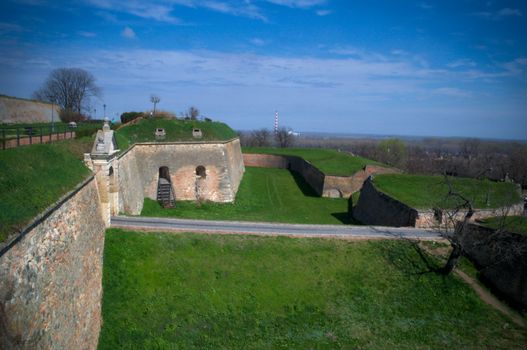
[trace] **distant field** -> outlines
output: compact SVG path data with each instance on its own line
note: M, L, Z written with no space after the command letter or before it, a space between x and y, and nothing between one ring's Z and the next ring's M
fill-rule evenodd
M154 133L156 128L164 128L166 132L166 137L164 141L197 141L202 140L206 141L215 140L228 140L237 136L235 132L226 124L219 122L188 121L171 118L164 118L156 117L144 119L134 124L129 124L122 127L116 131L116 135L118 146L121 150L126 150L132 144L138 142L151 142L155 141ZM203 137L200 139L195 139L191 136L193 127L202 129Z
M422 209L438 207L441 208L454 208L457 202L452 199L446 201L446 196L448 192L448 188L442 176L432 176L401 174L386 174L374 176L374 184L379 190L412 207ZM477 208L495 208L517 203L521 202L521 198L516 188L515 184L509 183L476 180L467 178L455 178L450 178L452 182L454 190L461 193L472 201L473 205ZM487 193L489 201L487 206Z
M358 171L367 165L374 165L387 166L381 163L358 156L352 156L348 153L335 151L331 149L309 148L271 148L245 147L242 150L243 153L257 153L283 155L289 155L298 156L303 158L311 163L327 175L349 176Z
M527 334L479 299L473 291L455 276L441 276L426 272L427 268L414 249L403 241L350 242L340 240L222 235L168 234L130 232L112 229L106 232L103 279L103 323L98 349L420 349L523 349L527 341Z
M83 153L89 151L93 141L91 137L79 139L63 141L47 144L26 146L0 151L0 242L4 241L10 233L22 228L31 219L66 193L71 190L81 181L88 176L90 170L81 162Z
M498 229L504 229L504 230L516 233L525 234L527 235L527 217L513 216L508 216L510 217L502 218L499 217L486 219L483 221L483 225L493 228Z
M164 209L154 200L146 199L141 215L157 217L173 217L218 220L234 220L316 224L337 224L348 223L347 212L347 199L339 198L335 199L318 197L301 176L284 169L274 169L247 167L234 204L224 204L208 202L200 205L189 201L176 203L176 208L170 209Z

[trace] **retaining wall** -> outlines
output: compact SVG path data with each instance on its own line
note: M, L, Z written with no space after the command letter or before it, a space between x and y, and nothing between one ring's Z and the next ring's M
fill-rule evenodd
M495 230L474 224L468 224L461 233L459 238L466 254L479 270L481 279L496 292L504 297L513 304L522 308L527 308L527 235L518 234L507 232L496 232Z
M300 157L284 155L256 154L243 153L243 158L244 164L248 166L272 168L281 168L293 170L299 173L306 181L315 190L318 195L325 197L348 197L352 194L360 190L364 182L371 174L400 173L401 171L397 169L370 165L365 166L363 169L350 176L341 176L327 175L307 161Z
M64 197L41 215L10 243L2 249L0 257L0 349L96 349L101 323L102 265L105 227L100 212L97 184L92 177Z
M365 181L357 204L353 210L352 216L363 224L373 225L403 227L406 226L434 229L449 227L454 222L463 220L467 210L462 210L454 215L449 214L446 210L441 211L437 210L419 210L412 208L377 189L370 177ZM508 207L489 209L475 209L472 218L474 220L506 215L523 215L523 203L518 203Z
M53 106L51 104L37 101L16 98L4 96L0 96L0 122L5 123L25 123L48 122L52 122L52 107L53 107L53 115L55 121L59 121L59 113L60 109L55 105Z

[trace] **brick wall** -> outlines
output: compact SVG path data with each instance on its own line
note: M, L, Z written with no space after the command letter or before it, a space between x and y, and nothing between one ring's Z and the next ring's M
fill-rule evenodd
M101 216L96 182L92 178L61 199L56 206L46 212L9 246L5 248L0 258L0 349L96 349L101 322L102 264L105 227Z
M29 100L0 96L0 122L7 123L24 123L47 122L52 122L52 105L47 103L40 102ZM59 109L55 104L53 113L55 121L60 121L59 116Z

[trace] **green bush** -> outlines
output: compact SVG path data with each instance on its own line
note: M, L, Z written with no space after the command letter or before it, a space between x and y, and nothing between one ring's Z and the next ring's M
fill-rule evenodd
M80 122L84 121L88 118L80 113L70 110L61 110L59 116L61 121L65 123L74 122Z
M126 112L122 113L121 118L120 116L121 122L122 124L127 123L137 118L145 116L143 112L137 112L131 111L133 112Z

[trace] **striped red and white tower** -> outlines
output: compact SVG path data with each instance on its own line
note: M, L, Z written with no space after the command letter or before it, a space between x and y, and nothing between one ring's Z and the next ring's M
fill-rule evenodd
M277 134L278 132L279 123L278 122L278 111L275 111L275 115L274 128L274 133Z

